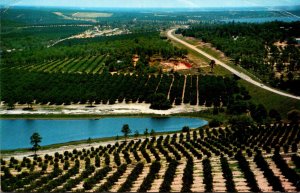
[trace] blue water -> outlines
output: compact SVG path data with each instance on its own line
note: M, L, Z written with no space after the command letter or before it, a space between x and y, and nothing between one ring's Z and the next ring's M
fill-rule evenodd
M47 145L91 138L97 138L117 136L117 135L122 136L121 129L124 124L128 124L133 134L137 129L141 135L147 127L149 132L153 129L157 132L173 131L180 130L186 125L192 128L199 127L207 124L207 121L196 118L170 117L171 118L150 118L152 117L138 118L118 117L116 118L103 118L96 120L89 119L77 120L22 120L0 120L1 145L0 149L5 150L9 149L26 148L31 147L30 142L30 137L34 132L38 132L43 137L41 145Z
M230 19L222 20L220 21L228 22L232 22L232 21L236 22L253 23L259 23L275 21L292 22L296 21L300 21L300 19L295 17L265 17L261 18L246 18L234 19Z

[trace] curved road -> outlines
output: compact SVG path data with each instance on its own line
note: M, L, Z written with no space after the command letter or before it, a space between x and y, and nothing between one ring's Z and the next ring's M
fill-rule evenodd
M225 68L242 79L246 80L248 82L261 88L277 94L295 99L300 100L300 97L295 95L290 94L274 89L263 84L254 80L250 77L247 75L243 73L238 71L224 63L207 53L199 49L195 46L188 43L176 37L172 34L176 29L172 29L167 32L167 36L172 39L193 50L210 59L211 60L215 60L216 62L216 64L218 64Z

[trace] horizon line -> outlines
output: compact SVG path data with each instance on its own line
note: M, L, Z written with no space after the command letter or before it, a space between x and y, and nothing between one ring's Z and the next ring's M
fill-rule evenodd
M84 9L88 8L99 9L195 9L221 9L240 8L262 8L266 9L270 8L279 7L296 8L299 7L300 9L300 4L291 6L292 5L287 5L267 6L252 5L248 6L232 6L218 7L214 6L200 7L114 7L116 6L110 7L101 7L97 6L97 7L88 6L84 7L76 6L59 6L39 5L4 5L0 3L0 8L5 8L10 7L8 8L19 7L25 7L30 8L28 7L37 8L75 8Z

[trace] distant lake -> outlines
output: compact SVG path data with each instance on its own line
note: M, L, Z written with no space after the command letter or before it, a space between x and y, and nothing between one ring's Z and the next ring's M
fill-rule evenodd
M222 20L220 21L228 22L232 22L232 21L236 22L253 23L259 23L275 21L292 22L296 21L300 21L300 18L292 17L265 17L261 18L248 18L232 19L228 19Z
M89 138L101 138L105 137L122 136L121 129L124 124L128 124L133 134L137 129L141 135L147 127L149 132L153 129L157 132L176 131L181 130L183 126L187 126L194 128L202 126L207 124L207 121L196 118L172 117L157 118L145 117L138 118L128 117L115 117L113 118L90 119L74 120L31 120L27 119L11 120L0 120L1 150L24 148L31 147L30 142L30 137L34 132L38 132L43 137L41 145L47 145L79 140L85 140Z

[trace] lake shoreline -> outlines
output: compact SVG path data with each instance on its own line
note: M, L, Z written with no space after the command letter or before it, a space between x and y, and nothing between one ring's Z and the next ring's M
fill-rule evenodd
M29 141L30 137L34 132L38 132L43 138L41 145L45 147L55 144L64 144L69 142L72 144L76 144L80 141L87 142L87 139L97 139L97 141L109 138L114 138L117 136L122 136L121 128L124 124L128 124L131 128L132 134L136 131L142 135L147 127L149 134L152 129L156 132L165 132L181 130L183 126L188 126L191 128L196 128L208 124L208 121L198 117L168 116L147 116L149 117L131 116L107 116L100 119L51 119L47 120L43 119L38 120L30 119L23 119L1 120L1 151L3 152L12 150L25 149L30 148ZM17 137L12 137L14 133L19 133Z
M176 116L176 114L167 115L147 114L100 114L102 115L96 114L1 114L0 116L0 120L17 120L21 119L36 120L51 120L55 119L62 120L68 119L73 120L83 119L81 120L90 119L95 119L95 120L104 118L113 117L169 117Z
M36 153L39 154L44 155L48 153L49 154L54 154L54 152L58 151L62 152L68 150L72 150L78 148L85 148L96 147L100 145L114 144L116 141L120 142L124 141L124 137L120 135L118 140L117 141L115 136L111 137L97 138L91 139L91 142L87 142L87 140L79 140L53 144L42 146L40 150ZM7 159L13 156L13 157L21 159L25 157L33 155L33 151L28 148L17 148L19 149L5 150L0 150L1 159L2 158ZM156 132L156 136L172 134L181 132L181 130L177 130L177 131ZM147 137L143 135L141 135L136 138L132 135L128 137L127 141L134 140L144 139ZM191 128L191 131L207 127L207 124L196 128ZM152 136L148 136L148 138L150 137Z
M22 118L53 117L57 118L72 117L78 118L82 117L91 118L97 118L101 116L118 116L137 115L142 116L146 115L160 116L171 115L181 113L191 113L195 112L204 111L211 108L209 107L201 106L185 104L177 105L173 105L173 107L167 110L160 110L150 109L150 104L142 103L128 103L123 102L112 105L102 104L96 105L93 107L87 107L87 104L58 105L33 105L33 110L22 110L28 106L26 105L16 105L14 110L7 110L6 106L2 104L0 107L0 119L7 118L15 118L17 119Z
M25 120L23 119L30 120L54 120L52 119L61 120L67 120L65 119L74 120L89 120L93 119L95 120L112 117L129 117L127 118L142 117L164 118L171 117L180 117L195 118L199 118L203 119L207 121L211 120L211 118L206 117L201 113L205 111L197 111L193 112L186 112L170 114L149 114L145 113L133 114L84 114L4 114L0 114L0 120Z

